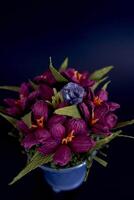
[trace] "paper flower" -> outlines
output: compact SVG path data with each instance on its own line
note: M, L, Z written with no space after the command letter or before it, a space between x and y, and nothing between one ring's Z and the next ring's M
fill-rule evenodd
M32 80L22 83L20 87L12 86L0 86L0 89L5 89L12 90L18 93L18 97L14 99L8 98L3 101L8 105L0 110L0 115L8 120L14 127L14 128L19 130L18 138L20 143L24 148L27 154L31 159L25 168L12 182L11 185L30 171L46 163L51 167L70 167L86 161L87 163L87 170L89 170L92 164L94 159L103 165L107 163L100 158L96 159L101 149L113 139L119 136L123 137L122 131L120 128L134 123L134 120L123 122L118 122L118 118L116 113L116 110L120 108L119 104L109 100L107 88L109 83L109 81L103 84L107 78L107 74L113 67L111 66L105 67L89 74L89 72L80 72L73 68L67 68L67 58L62 64L60 68L56 69L53 65L51 59L50 60L49 69L42 74L37 76ZM134 138L131 136L125 136L126 137Z

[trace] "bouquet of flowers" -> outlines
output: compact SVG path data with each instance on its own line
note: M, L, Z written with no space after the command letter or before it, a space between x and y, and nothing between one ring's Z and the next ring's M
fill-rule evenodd
M115 138L120 137L128 137L132 138L134 137L122 134L122 127L133 124L134 120L122 122L118 122L118 118L114 111L120 108L120 104L110 101L108 98L107 88L110 82L107 75L113 68L113 66L104 67L90 74L87 72L79 72L73 68L68 68L68 58L66 58L58 70L54 67L50 57L49 69L42 74L26 82L22 83L20 87L12 86L1 86L0 89L4 89L11 90L18 93L18 98L14 99L10 98L4 99L4 103L8 106L0 107L0 115L8 120L12 124L14 128L18 130L17 137L28 158L26 166L13 180L10 185L14 183L31 171L42 165L46 165L55 169L68 168L79 165L81 163L86 161L87 172L87 176L94 160L100 163L101 165L106 166L107 162L100 157L100 155L105 155L102 148L106 147L109 142Z

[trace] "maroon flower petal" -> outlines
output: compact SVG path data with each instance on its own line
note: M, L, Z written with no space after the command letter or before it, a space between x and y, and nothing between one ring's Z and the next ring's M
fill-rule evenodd
M11 98L6 98L5 100L4 98L4 103L5 103L9 106L11 107L16 106L16 102L15 104L16 100Z
M66 116L60 115L58 115L54 114L48 121L48 127L49 129L52 125L60 123L61 124L63 124L65 122L66 118Z
M40 143L42 143L46 140L51 137L50 133L45 129L41 128L39 128L35 130L34 133L36 140Z
M29 133L31 134L26 135L24 139L22 140L21 144L25 149L29 149L35 145L38 144L38 143L33 133Z
M39 118L44 117L45 120L47 120L48 114L48 107L47 103L46 103L42 100L38 100L40 101L37 101L34 105L32 109L33 114L35 119L41 119Z
M48 139L43 142L43 146L40 147L36 149L38 150L38 151L44 155L48 155L49 154L54 153L59 145L59 143L55 142L57 141L52 138L50 138Z
M107 101L108 99L108 92L104 90L100 90L96 95L103 101Z
M71 81L78 83L79 82L75 76L74 75L74 74L76 70L73 68L69 68L65 70L62 72L63 77L64 76Z
M47 71L42 74L43 75L37 76L35 77L34 80L35 81L38 83L42 82L43 84L43 82L48 84L51 85L55 84L56 82L56 81L50 70L47 70Z
M120 108L120 105L117 103L111 102L107 102L108 108L109 106L109 111L114 111L119 108Z
M67 121L66 128L68 133L69 133L73 130L74 130L74 134L77 135L87 134L88 132L86 122L82 119L70 119Z
M21 120L17 122L17 127L19 130L20 131L24 134L26 134L26 135L30 133L31 132L27 125L24 123L25 122Z
M105 116L108 111L109 111L108 106L107 104L102 104L102 105L95 107L94 112L94 118L97 119L101 119Z
M86 104L84 102L80 104L79 103L79 108L83 116L86 120L89 120L91 117L89 110Z
M54 155L53 159L54 163L60 165L60 166L64 166L64 165L68 164L72 157L71 151L69 147L66 145L60 145L60 146Z
M53 95L53 89L50 87L44 84L41 84L39 87L39 95L42 99L47 100L51 100L51 99Z
M80 85L82 85L84 87L92 87L95 83L95 81L94 80L90 80L89 78L87 79L83 79L80 81Z
M116 124L118 119L116 115L112 113L109 113L105 116L104 121L105 119L105 124L110 128L108 129L113 129L111 128L115 127Z
M39 95L39 91L37 90L32 92L31 92L28 97L28 101L32 101L36 99Z
M93 134L94 133L100 135L109 136L111 133L108 126L102 123L98 123L96 124L92 127Z
M95 141L94 141L88 136L78 136L74 138L70 144L71 148L71 150L75 153L83 153L88 151L94 147L95 145Z
M19 93L24 96L27 97L29 94L29 84L27 83L22 83L20 87Z
M64 137L65 135L65 129L63 125L59 124L54 124L56 125L52 125L52 127L50 129L51 134L54 139L60 142Z
M14 107L16 106L10 108L6 108L6 113L12 116L17 117L15 116L20 116L22 114L22 110L18 107Z

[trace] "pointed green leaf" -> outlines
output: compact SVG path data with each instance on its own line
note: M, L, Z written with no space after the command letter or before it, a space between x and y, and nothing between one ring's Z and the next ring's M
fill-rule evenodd
M111 81L107 81L109 82L106 82L102 88L102 90L107 90L107 88Z
M90 172L92 165L93 161L87 161L87 169L86 174L84 180L84 182L86 182Z
M104 160L96 156L94 158L95 162L96 161L101 165L104 167L108 167L107 166L108 163Z
M103 82L109 77L107 76L105 77L102 79L101 79L95 83L92 87L93 91L94 90Z
M34 81L29 80L29 82L34 90L38 89L38 85L33 82Z
M52 155L46 156L41 155L40 153L36 152L32 159L31 160L23 170L12 180L13 181L8 184L11 185L15 183L15 182L19 180L27 174L40 166L47 163L52 161Z
M7 115L0 112L0 116L2 116L4 118L16 128L17 119L16 119L12 117Z
M56 109L54 113L61 115L69 116L75 118L81 118L79 111L76 105L71 105L73 106L67 106L62 108Z
M119 122L114 129L122 128L126 126L133 125L134 123L134 119L132 120L121 122Z
M94 146L93 150L97 150L101 148L105 145L112 141L114 138L118 137L121 132L122 134L122 130L118 130L120 131L113 132L110 136L104 138L97 141L95 147Z
M59 70L60 72L65 70L68 66L68 58L67 56L61 65Z
M17 92L19 92L19 87L17 86L0 86L0 89L12 91Z
M91 74L90 79L93 80L97 81L101 79L109 72L113 69L113 66L109 66L102 68L98 70L97 70Z
M22 119L29 128L31 128L32 124L31 117L31 112L27 113L23 118L22 116Z
M50 57L50 64L49 68L52 73L54 77L57 82L68 82L68 81L65 77L61 75L59 71L55 68L53 67L52 62Z

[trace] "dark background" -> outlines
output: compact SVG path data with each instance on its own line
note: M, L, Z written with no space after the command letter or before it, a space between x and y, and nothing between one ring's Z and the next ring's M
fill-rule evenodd
M110 75L112 82L109 89L111 100L121 103L121 109L118 113L121 120L127 120L134 117L134 81L133 77L134 71L134 8L133 1L85 1L70 1L60 1L36 1L36 3L29 1L4 1L4 3L0 3L0 85L18 85L22 82L42 72L47 68L49 56L52 56L54 65L58 66L67 55L70 59L70 65L79 69L87 69L91 71L98 68L109 65L113 65L116 67ZM7 185L8 183L25 164L25 158L21 153L19 145L17 141L6 135L10 128L5 120L0 118L0 125L0 199L27 199L31 200L36 199L56 199L67 199L71 200L92 199L127 199L129 200L134 199L134 141L129 139L118 139L113 141L108 151L108 158L109 164L106 169L95 163L90 174L88 181L79 188L73 191L58 194L54 194L43 179L40 171L36 170L32 173L28 175L21 181L11 187ZM125 129L125 134L134 135L134 129L131 127ZM0 91L0 102L7 95L11 95L11 93Z

